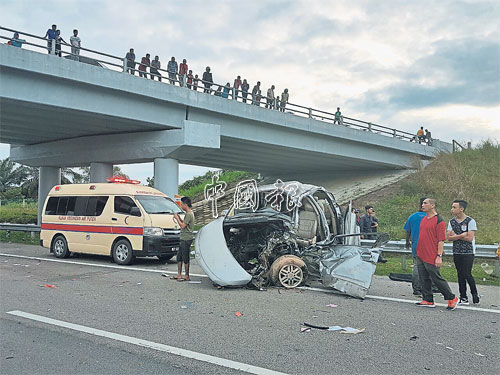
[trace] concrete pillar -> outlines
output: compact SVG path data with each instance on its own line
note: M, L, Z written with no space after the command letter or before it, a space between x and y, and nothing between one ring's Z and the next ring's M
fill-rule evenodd
M50 190L56 185L61 184L61 168L57 167L39 167L39 175L38 198L38 225L42 224L41 223L41 215L44 203L47 196Z
M179 165L178 160L170 158L155 158L154 161L154 168L155 188L160 191L166 194L173 199L174 195L178 193L179 177Z
M106 179L107 178L113 177L113 164L107 163L91 163L90 168L90 182L93 183L102 183L107 182Z

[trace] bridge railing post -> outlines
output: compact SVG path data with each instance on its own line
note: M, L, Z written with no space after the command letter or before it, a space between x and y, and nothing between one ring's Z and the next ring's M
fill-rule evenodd
M56 39L52 39L51 46L51 54L54 55L55 55L56 51L55 53L56 49Z
M368 131L372 132L372 123L368 123Z
M397 136L397 132L396 129L393 129L393 137L396 137Z
M309 117L310 118L312 118L312 108L310 108L308 109Z
M127 73L127 59L125 58L123 58L123 73Z

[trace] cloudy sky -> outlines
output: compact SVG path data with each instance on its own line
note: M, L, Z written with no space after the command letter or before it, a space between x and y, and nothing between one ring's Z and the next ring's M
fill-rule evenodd
M266 0L254 1L180 0L116 1L70 0L57 1L1 0L2 26L42 35L55 22L67 41L74 27L79 29L83 46L121 56L134 47L138 58L147 53L159 56L164 66L172 55L178 60L187 58L190 69L201 75L206 65L211 66L215 82L232 82L237 74L247 79L252 86L259 79L266 90L273 83L280 94L285 87L289 89L291 102L333 112L340 105L343 115L413 132L421 126L431 129L434 138L478 142L485 139L500 140L500 1L394 1ZM152 164L123 167L131 177L142 179L153 174ZM181 180L204 173L205 169L181 165ZM0 158L8 157L8 146L0 145Z

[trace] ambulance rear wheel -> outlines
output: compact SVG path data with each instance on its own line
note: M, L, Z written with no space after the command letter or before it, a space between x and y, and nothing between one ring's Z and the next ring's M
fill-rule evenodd
M64 236L60 235L58 235L54 240L52 244L52 251L57 258L67 258L70 256L70 252L68 248L67 242Z
M123 265L127 265L132 263L134 258L133 255L133 250L131 245L129 241L125 239L123 239L116 242L113 247L112 254L114 260L116 264Z

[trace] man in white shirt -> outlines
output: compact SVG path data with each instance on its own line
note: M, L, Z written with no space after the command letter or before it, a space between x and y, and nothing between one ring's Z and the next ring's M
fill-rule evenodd
M72 55L72 59L79 61L79 57L81 44L81 40L78 36L78 30L74 29L76 30L73 30L73 36L70 37L71 51Z

